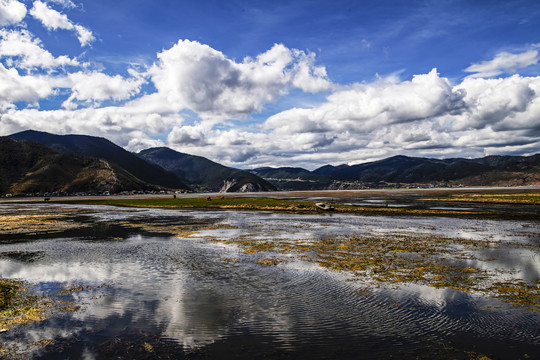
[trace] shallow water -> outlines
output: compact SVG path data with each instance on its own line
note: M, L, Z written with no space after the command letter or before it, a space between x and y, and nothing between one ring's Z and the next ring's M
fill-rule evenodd
M509 243L505 246L479 248L472 260L460 260L468 265L492 271L501 271L501 276L532 281L540 279L539 228L536 222L444 218L372 217L336 214L308 215L261 212L185 211L150 209L128 210L108 207L41 205L10 205L0 207L0 212L11 212L14 206L23 211L74 210L81 211L70 220L93 226L108 224L97 232L86 230L68 237L63 232L54 237L24 236L1 243L0 253L24 251L39 255L26 258L0 257L0 277L26 279L45 294L57 294L62 287L81 283L89 288L62 295L83 305L80 311L58 314L41 323L32 323L0 334L0 341L23 349L28 357L53 359L76 358L252 358L256 357L277 358L471 358L477 354L510 359L540 356L540 314L537 309L509 304L482 294L470 294L449 288L439 289L417 284L382 284L352 277L349 273L328 270L298 254L270 254L283 260L276 266L263 266L251 261L230 262L223 259L256 257L260 254L246 255L238 245L222 242L240 237L256 240L306 242L343 235L428 234ZM190 234L170 236L153 229L128 227L143 221L148 224L173 225L191 230ZM43 348L31 345L42 339L52 339L55 343Z

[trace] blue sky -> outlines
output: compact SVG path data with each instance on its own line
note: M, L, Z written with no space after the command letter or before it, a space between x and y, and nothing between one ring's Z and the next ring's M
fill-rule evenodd
M56 133L81 133L105 137L134 152L151 146L167 146L183 152L201 155L228 165L245 168L260 166L301 166L312 169L325 164L360 163L399 154L436 157L476 157L494 154L528 155L540 152L540 2L532 1L162 1L0 0L0 136L30 128Z

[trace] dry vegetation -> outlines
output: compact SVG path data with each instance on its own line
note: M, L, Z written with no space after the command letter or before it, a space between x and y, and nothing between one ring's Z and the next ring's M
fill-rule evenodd
M315 201L297 200L259 196L255 197L221 196L208 199L203 197L177 198L120 198L65 200L58 200L63 203L74 204L107 205L126 207L181 209L222 210L258 211L274 211L300 213L312 213L325 211L315 206ZM332 203L335 212L342 213L354 213L364 215L387 216L434 216L507 218L540 219L540 214L512 212L472 211L444 209L429 209L423 201L447 201L447 198L430 198L422 199L422 202L415 201L412 207L388 207L388 202L384 202L379 206L361 206L345 205L338 202ZM536 195L525 194L519 204L528 204L539 199ZM485 201L489 203L490 199L486 194ZM467 201L456 198L456 201ZM467 199L467 195L460 195ZM515 199L513 203L519 203Z
M514 204L540 204L540 193L514 193L512 194L461 194L453 195L443 198L434 198L424 199L427 201L439 201L444 200L444 201L467 202L493 203Z

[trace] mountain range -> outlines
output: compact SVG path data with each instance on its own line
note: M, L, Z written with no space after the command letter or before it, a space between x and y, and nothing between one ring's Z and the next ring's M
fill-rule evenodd
M146 149L136 154L128 151L104 138L82 135L59 135L29 130L0 138L0 194L11 193L15 195L53 193L101 193L105 192L178 190L185 191L240 192L294 190L356 189L360 188L414 186L499 186L540 185L540 154L529 156L489 156L477 159L439 159L399 156L356 165L326 165L312 171L296 167L265 167L248 170L241 170L225 166L200 156L186 154L164 147Z
M532 156L491 156L475 159L452 158L448 159L437 159L401 156L396 156L377 161L350 166L344 165L334 167L329 165L314 170L315 174L341 179L369 183L378 183L382 182L389 183L445 185L492 186L503 186L536 185L540 184L540 153Z
M450 159L438 159L401 156L396 156L377 161L355 165L323 166L310 172L304 169L283 167L277 168L257 168L251 172L264 178L275 185L280 190L336 189L351 189L384 187L433 186L511 186L540 185L540 154L530 156L491 156L475 159L454 158Z
M134 154L103 138L84 135L57 135L38 131L28 130L5 137L1 137L0 158L0 192L16 195L36 193L101 193L106 192L175 190L188 191L220 191L224 192L247 191L272 191L276 188L266 181L248 172L226 167L201 157L178 153L170 149L160 148L147 150L141 154ZM170 161L166 161L171 154L175 155L183 167ZM166 167L160 166L160 162L166 163ZM13 152L18 156L12 157Z

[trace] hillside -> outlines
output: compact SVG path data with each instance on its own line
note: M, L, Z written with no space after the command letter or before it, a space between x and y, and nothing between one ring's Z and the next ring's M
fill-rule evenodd
M87 157L99 158L104 160L117 170L123 169L135 177L146 183L173 189L188 189L189 187L186 183L173 174L156 165L142 159L108 140L103 138L84 135L58 135L30 130L8 136L15 140L28 140L40 143L59 153L69 153Z
M78 192L93 193L100 193L105 191L116 192L126 190L144 190L157 189L156 187L145 183L123 170L112 168L108 161L71 154L62 154L52 150L45 146L36 142L21 140L17 141L6 137L0 137L0 193L11 193L15 195L22 195L32 193L74 193Z
M256 191L272 191L276 189L272 184L249 172L227 167L200 156L191 155L178 152L165 147L147 149L139 152L138 156L148 161L156 164L186 180L196 188L205 191L237 192Z

